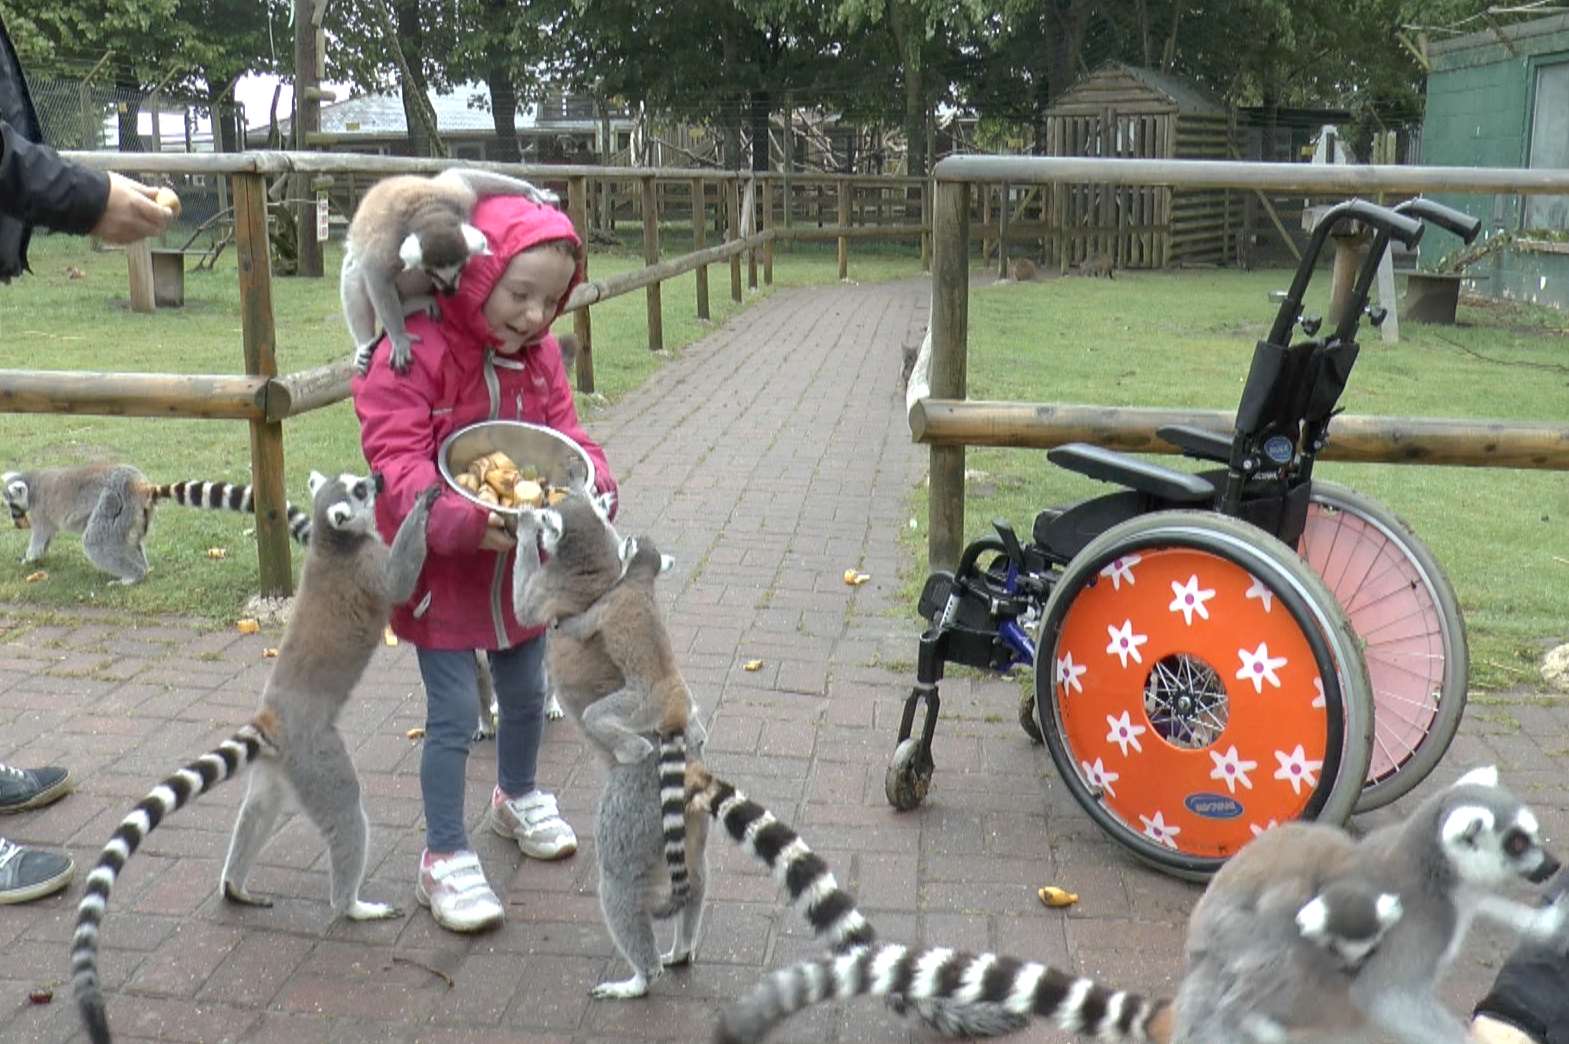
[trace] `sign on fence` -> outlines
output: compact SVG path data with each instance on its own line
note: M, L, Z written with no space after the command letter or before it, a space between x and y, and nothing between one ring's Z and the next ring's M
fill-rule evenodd
M316 209L316 241L325 243L329 237L329 224L328 201L327 196L323 195L318 197Z

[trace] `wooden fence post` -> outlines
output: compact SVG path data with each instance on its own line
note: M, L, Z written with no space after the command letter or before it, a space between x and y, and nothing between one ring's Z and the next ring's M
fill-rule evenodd
M757 180L754 175L748 179L744 199L745 217L743 221L743 234L749 235L757 231L760 226L757 215L758 199ZM758 286L758 271L757 248L753 247L747 250L748 288L755 290Z
M848 179L839 178L838 187L837 223L841 231L837 243L838 278L844 281L848 276L848 238L842 231L848 228L850 217L850 189Z
M728 218L726 241L740 239L740 198L739 179L733 175L725 181ZM741 277L741 259L738 252L730 257L731 287L731 296L733 301L738 303L743 300Z
M155 301L150 239L143 238L127 245L125 249L128 264L129 296L132 311L140 313L154 313Z
M654 176L644 176L641 181L643 236L645 264L650 265L657 264L659 259L658 219L658 187ZM649 350L656 351L663 350L662 325L661 288L660 282L653 282L646 289L648 337Z
M930 271L932 266L932 196L930 187L933 183L929 180L920 186L918 193L920 205L920 222L923 228L920 237L922 271Z
M969 185L964 182L937 182L934 203L929 213L932 221L933 259L931 315L930 391L933 398L965 399L967 391L967 345ZM965 447L934 447L930 449L929 569L952 569L957 565L964 537Z
M704 178L692 178L691 188L692 198L692 211L693 247L694 251L704 249L706 241L706 188ZM696 315L701 320L708 320L710 316L708 274L707 265L696 268Z
M983 228L990 227L992 220L991 184L981 182L978 187L980 194L980 218ZM994 241L983 232L981 244L981 256L983 268L990 261L992 245ZM926 253L925 244L923 238L922 253L924 258Z
M1008 230L1011 207L1011 185L1005 181L1000 185L1000 198L998 236L998 278L1005 280L1008 276Z
M774 205L774 191L772 178L766 178L763 183L762 229L766 230L774 227L773 209ZM773 240L769 239L763 246L763 276L765 285L773 285L773 255L774 251Z
M586 307L575 311L573 322L574 332L579 344L575 365L577 390L586 393L594 393L595 387L592 354L592 329L590 309ZM584 245L584 278L588 273L589 237L588 218L591 187L587 178L582 175L569 179L568 190L568 210L576 230Z
M266 177L259 174L236 174L234 178L236 251L241 299L244 362L246 375L272 377L277 375L274 314L272 305ZM286 597L293 592L284 475L283 432L281 421L252 420L250 426L253 498L258 550L260 594L264 597Z

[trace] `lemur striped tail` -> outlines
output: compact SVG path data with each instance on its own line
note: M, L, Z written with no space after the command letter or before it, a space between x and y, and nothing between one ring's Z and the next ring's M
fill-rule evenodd
M965 1037L992 1036L1021 1030L1033 1016L1052 1020L1058 1028L1102 1041L1169 1041L1170 1002L1107 989L1085 978L1074 977L1041 964L989 953L974 955L943 948L916 950L888 943L880 946L856 946L840 954L798 964L768 975L741 1000L724 1012L714 1038L718 1044L757 1044L784 1018L819 1002L862 995L886 996L898 1009L911 1008L932 1027L945 1035Z
M680 911L689 902L691 886L687 851L686 796L687 753L684 731L659 735L658 770L665 861L670 876L670 894L665 903L652 911L654 918L667 918Z
M825 861L810 849L794 830L776 819L774 815L732 785L709 774L700 764L693 762L687 772L687 788L693 808L710 813L740 845L772 870L775 879L787 889L792 905L805 917L818 938L827 942L832 952L869 945L874 939L873 928L856 907L853 898L841 889Z
M99 930L116 877L147 835L168 815L222 781L227 780L254 760L268 741L264 731L271 717L265 710L213 750L171 774L150 791L119 824L89 876L79 906L71 954L71 965L76 1001L93 1044L106 1044L111 1040L97 968Z
M191 480L153 486L154 499L169 499L184 506L218 510L229 510L246 513L253 513L253 487L249 485L238 485L220 481ZM308 512L290 503L285 506L291 537L301 544L308 544L311 520Z

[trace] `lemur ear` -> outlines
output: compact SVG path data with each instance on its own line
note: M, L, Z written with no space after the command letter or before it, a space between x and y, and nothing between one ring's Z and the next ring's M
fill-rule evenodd
M399 248L399 256L406 269L412 269L422 267L423 261L423 253L417 234L410 233L402 242Z
M21 479L19 472L6 472L0 479L4 486L6 499L11 503L22 509L27 508L28 498L28 488L26 482Z
M675 565L675 560L671 555L662 553L661 556L660 573L668 572Z
M308 482L308 489L310 494L313 498L317 493L329 480L319 472L313 470L309 473Z
M1489 765L1470 770L1457 780L1454 787L1471 785L1495 788L1499 786L1499 775L1496 765Z
M1455 809L1446 816L1441 825L1441 836L1445 841L1463 843L1468 846L1474 846L1477 838L1484 829L1491 830L1495 825L1495 818L1489 809L1474 805L1466 805Z
M548 554L553 554L558 546L564 530L564 525L561 514L556 510L547 508L537 512L540 529L540 540L543 550Z
M476 227L467 223L462 223L461 229L470 256L483 256L492 254L486 235Z

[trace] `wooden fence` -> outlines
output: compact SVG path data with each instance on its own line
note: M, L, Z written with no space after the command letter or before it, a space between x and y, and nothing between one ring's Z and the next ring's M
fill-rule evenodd
M1208 412L966 400L967 320L973 185L1000 182L1033 185L1091 184L1284 192L1329 196L1463 192L1569 194L1569 170L1384 166L1347 166L1159 160L961 156L943 160L936 165L932 220L933 286L930 325L906 394L913 438L930 446L929 562L932 568L952 568L958 561L964 534L965 448L970 445L1049 447L1072 441L1143 452L1180 452L1154 435L1158 425L1192 423L1230 434L1231 415ZM1340 416L1325 459L1569 470L1569 423Z
M347 346L341 361L290 374L278 374L267 209L267 179L290 174L432 174L457 162L329 153L253 152L228 154L134 154L70 151L67 158L101 169L143 174L228 176L231 180L241 304L243 373L211 375L0 370L0 411L243 420L249 423L261 594L288 595L292 589L289 536L286 522L282 425L286 418L348 398L351 367ZM688 271L697 271L697 312L708 313L706 266L729 260L731 298L742 300L741 255L750 254L754 287L757 255L763 253L764 281L771 281L771 252L776 233L772 227L742 229L742 203L757 195L747 176L702 170L470 164L538 181L566 179L568 211L583 234L590 178L633 179L639 184L644 210L655 218L644 223L645 268L602 280L591 279L575 288L568 302L580 341L577 376L580 390L593 390L591 305L641 289L647 295L649 348L662 348L661 282ZM659 185L674 182L690 187L693 199L708 200L707 184L714 183L726 221L724 241L675 257L660 258L658 233Z

